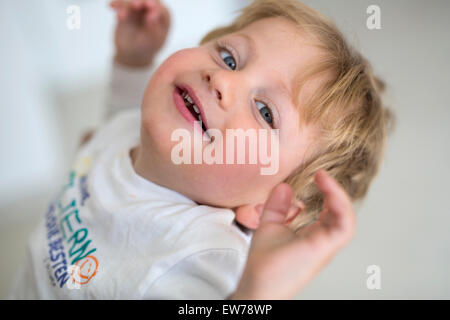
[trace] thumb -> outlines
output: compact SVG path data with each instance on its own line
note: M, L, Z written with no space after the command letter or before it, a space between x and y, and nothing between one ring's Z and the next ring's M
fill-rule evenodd
M293 194L293 190L289 185L285 183L281 183L274 188L265 204L262 215L260 225L269 222L273 222L283 224L285 221L286 216L290 208Z

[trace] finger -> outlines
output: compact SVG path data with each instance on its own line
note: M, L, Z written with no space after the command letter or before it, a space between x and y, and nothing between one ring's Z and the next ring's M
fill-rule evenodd
M129 6L129 2L128 1L120 0L114 0L110 2L110 7L111 7L115 9L124 9L128 7Z
M286 215L288 212L291 204L293 192L291 187L285 183L281 183L274 188L265 204L261 219L260 226L266 223L274 222L276 223L283 224L285 220Z
M315 175L315 182L321 191L325 196L337 196L344 199L347 198L347 194L343 188L334 178L329 175L327 171L323 170L318 170Z
M143 0L134 0L128 1L120 0L116 0L111 3L111 6L116 10L121 12L121 16L125 15L127 16L131 13L135 13L145 9L145 4Z
M153 10L148 12L145 19L147 24L152 24L157 22L160 15L158 11L159 10Z
M309 225L303 228L297 233L299 244L306 241L310 244L314 244L317 248L325 246L330 249L339 248L346 244L353 236L355 224L355 219L352 204L350 198L341 185L324 170L319 170L315 175L315 181L319 189L323 193L324 199L324 203L323 208L317 220Z
M125 8L119 8L117 11L117 16L119 21L123 21L123 20L127 19L127 18L129 15L128 10Z
M146 15L145 20L146 18L146 23L149 24L156 22L161 12L161 5L156 1L146 1L144 5L146 9Z
M324 194L324 207L320 214L319 219L303 229L297 234L300 246L306 240L310 245L314 245L319 251L319 248L328 248L328 250L334 250L342 247L350 241L354 233L355 223L355 219L351 202L349 197L341 185L325 171L321 170L315 174L315 181L319 189Z
M113 8L116 12L118 20L121 21L125 20L128 16L129 14L130 4L128 1L120 0L115 0L110 3L111 8Z
M143 8L144 6L144 2L140 0L132 0L131 4L131 8L135 10L139 10Z
M112 0L111 2L110 0L109 6L112 8L117 8L121 6L122 4L120 3L124 1L121 0Z
M144 8L148 10L152 10L157 8L161 6L159 2L160 1L150 0L141 1Z
M321 221L328 227L343 231L351 229L354 222L354 216L352 204L350 198L341 185L324 170L319 170L315 176L315 181L319 189L324 194L324 204L323 217L321 217Z
M170 17L170 13L167 7L162 5L161 8L160 20L162 25L165 29L169 29L171 20Z

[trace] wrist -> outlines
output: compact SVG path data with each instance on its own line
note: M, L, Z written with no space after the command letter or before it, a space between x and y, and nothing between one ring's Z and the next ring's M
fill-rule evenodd
M258 298L258 295L256 294L252 294L248 292L244 292L241 290L237 290L226 299L228 300L258 300L262 298Z
M226 299L231 300L257 300L259 295L256 289L253 285L251 285L252 281L249 281L248 277L244 278L242 278L234 292Z
M125 55L118 53L116 53L114 57L114 61L117 63L126 67L133 68L145 68L150 66L153 62L153 58L147 58L133 57Z

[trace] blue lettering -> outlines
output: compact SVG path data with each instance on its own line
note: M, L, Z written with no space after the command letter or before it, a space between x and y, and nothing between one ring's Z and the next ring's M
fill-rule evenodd
M90 196L90 195L87 189L87 176L82 176L80 179L80 186L81 200L81 204L83 207L85 202Z
M60 201L59 203L58 201L58 206L60 211L60 215L61 214L65 212L74 207L76 207L76 201L75 199L71 201L72 202L67 205L67 206L63 208Z
M86 253L84 253L88 247L91 242L91 240L87 241L76 250L74 251L76 245L82 243L86 238L88 234L87 228L83 228L78 230L68 239L69 244L73 239L73 243L72 246L69 251L69 257L71 257L78 253L80 253L72 260L71 264L73 265L78 261L84 258L90 254L96 251L96 248L92 249ZM80 233L84 233L83 234L80 238L79 235Z
M81 221L78 215L78 210L74 210L65 215L63 219L61 219L60 224L60 228L63 234L63 238L66 239L66 235L65 230L63 223L65 222L70 232L72 232L73 231L72 226L69 220L70 216L72 216L74 213L76 220L79 222L77 223L81 223Z

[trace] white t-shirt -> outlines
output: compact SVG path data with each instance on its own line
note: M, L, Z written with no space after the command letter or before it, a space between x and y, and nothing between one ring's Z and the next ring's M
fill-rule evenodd
M71 171L61 191L53 200L43 218L29 239L27 259L19 273L10 298L17 299L225 299L235 290L245 265L252 234L243 232L234 222L234 214L232 210L201 205L174 191L151 182L135 174L128 151L139 143L140 113L137 108L112 113L110 121L98 130L90 142L79 150Z

